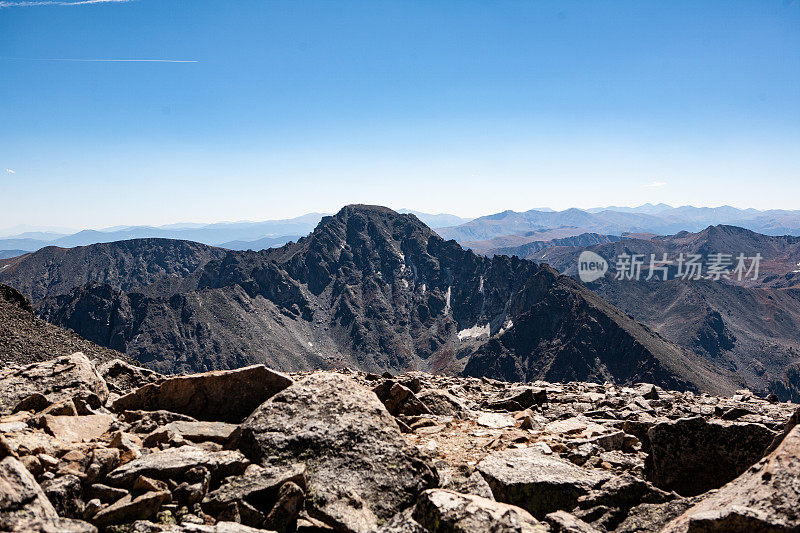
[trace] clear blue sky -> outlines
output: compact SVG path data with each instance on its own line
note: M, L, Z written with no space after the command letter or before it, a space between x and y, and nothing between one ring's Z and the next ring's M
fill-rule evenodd
M374 1L216 1L138 0L94 3L0 2L0 228L22 223L85 227L125 224L284 218L312 211L334 211L346 203L363 202L474 216L510 209L655 203L800 209L800 4L799 0L707 1ZM43 61L37 59L144 59L191 60L195 63Z

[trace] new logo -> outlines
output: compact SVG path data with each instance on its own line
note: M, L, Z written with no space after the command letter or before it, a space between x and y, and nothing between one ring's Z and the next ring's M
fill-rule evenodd
M608 270L608 263L603 257L591 251L583 251L580 255L578 261L578 274L581 281L588 283L603 277Z

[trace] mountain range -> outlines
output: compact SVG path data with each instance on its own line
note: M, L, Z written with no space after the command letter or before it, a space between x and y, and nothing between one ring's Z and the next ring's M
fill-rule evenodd
M449 214L432 214L403 209L398 212L414 215L445 238L452 238L467 247L480 252L489 249L593 233L619 236L629 234L673 234L683 230L699 231L708 226L722 224L734 225L769 235L800 235L800 211L741 209L725 206L715 208L686 206L674 208L664 204L645 204L637 207L612 207L557 211L547 208L538 208L523 212L507 211L474 219L468 219ZM306 235L314 229L324 215L319 213L311 213L291 219L256 222L224 222L212 224L182 223L159 226L121 226L96 230L86 230L65 234L59 228L20 226L25 232L0 232L0 258L18 255L48 246L72 247L139 238L163 238L188 240L234 250L259 250L280 246Z
M649 233L663 235L673 234L683 231L699 231L709 226L722 224L733 225L768 235L800 235L800 211L739 209L728 206L714 208L685 206L675 208L662 204L656 205L646 204L637 208L624 208L614 207L583 210L573 208L562 211L551 211L531 210L523 212L507 211L478 218L467 223L437 230L442 237L473 243L501 237L558 229L571 230L572 234L591 233L618 235L633 233Z
M355 205L323 218L311 234L279 248L257 251L230 251L194 243L147 239L57 251L50 248L0 263L0 281L17 287L32 300L37 313L51 323L69 328L88 340L124 353L153 369L168 373L239 367L259 361L281 370L351 367L376 372L414 369L517 380L652 382L674 389L729 392L744 385L743 380L708 357L702 357L658 335L576 281L534 261L505 256L483 257L439 236L415 216L376 206ZM53 264L87 265L85 272L71 265L60 269Z
M800 267L800 237L763 235L735 226L718 225L696 232L681 232L676 235L620 238L591 234L518 246L483 250L488 254L502 254L522 257L541 263L546 263L567 275L577 277L578 256L585 250L594 252L609 261L609 271L604 277L586 286L665 338L715 362L742 377L753 389L774 390L786 398L800 398ZM674 262L680 254L699 254L706 258L713 253L744 254L749 257L759 253L762 257L758 279L685 280L676 278L677 265L669 266L668 281L662 281L663 274L657 273L651 281L647 281L651 253L659 260L665 254ZM617 256L639 254L645 258L640 280L615 280Z

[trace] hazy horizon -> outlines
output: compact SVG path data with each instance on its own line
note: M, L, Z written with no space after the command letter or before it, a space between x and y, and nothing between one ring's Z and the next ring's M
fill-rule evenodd
M143 223L137 224L119 224L112 226L74 227L39 225L32 223L25 223L12 226L0 227L0 237L6 237L11 235L31 232L70 233L84 231L111 231L123 228L140 227L148 227L161 228L173 226L179 227L184 226L203 226L219 224L242 224L289 220L315 215L325 216L334 214L344 207L343 205L337 209L327 212L306 212L283 218L273 218L205 221L195 220L184 220L158 224ZM554 209L547 206L541 206L515 211L520 212L549 210L559 212L567 211L571 209L579 209L583 211L595 210L634 209L650 205L655 206L659 204L646 203L637 205L596 206L583 208L573 206L563 209ZM412 211L434 216L444 215L458 217L471 220L496 214L507 210L482 214L474 217L466 216L456 213L445 212L429 213L416 209L404 207L399 208L390 206L384 206L399 212L404 211ZM729 207L742 210L755 209L755 208L724 205L710 206L690 205L674 205L664 204L673 209L680 208L715 209ZM9 233L16 228L22 228L19 232ZM792 210L777 210L800 212L800 208ZM762 210L756 210L762 212L775 210Z

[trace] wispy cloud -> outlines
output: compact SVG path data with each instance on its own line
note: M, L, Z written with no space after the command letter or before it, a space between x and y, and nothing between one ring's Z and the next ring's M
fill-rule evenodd
M662 187L666 185L667 185L667 183L663 181L654 181L647 185L647 187Z
M17 173L14 170L7 168L5 169L7 173L13 174Z
M36 1L32 0L28 0L26 1L0 1L0 9L12 7L30 7L53 6L76 6L92 4L113 3L127 3L134 0L79 0L73 1L51 0Z
M33 58L11 57L0 57L0 60L19 61L34 61L57 62L146 62L169 63L198 63L198 60L170 59L122 59L90 58Z

